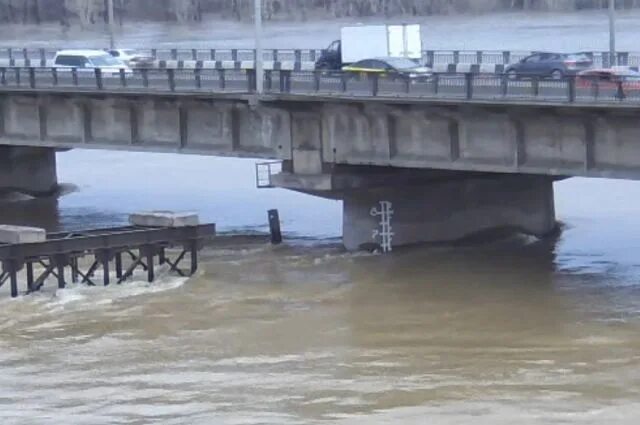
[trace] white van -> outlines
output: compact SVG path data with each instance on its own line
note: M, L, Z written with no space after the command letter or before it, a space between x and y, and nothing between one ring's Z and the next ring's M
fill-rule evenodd
M120 72L120 69L124 69L128 75L131 73L130 68L121 60L112 56L107 52L100 50L62 50L57 52L54 61L55 68L72 68L92 70L96 68L115 74Z

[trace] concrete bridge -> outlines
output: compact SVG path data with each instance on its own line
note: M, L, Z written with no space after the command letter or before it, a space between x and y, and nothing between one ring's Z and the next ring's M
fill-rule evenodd
M272 177L272 185L344 201L344 243L350 249L377 244L386 249L416 242L453 240L492 228L515 228L539 236L554 230L553 180L575 176L640 179L640 124L640 94L631 87L602 85L580 86L573 78L560 81L513 81L501 76L477 76L470 74L445 74L423 81L348 78L344 75L297 72L268 72L264 95L255 94L255 75L251 72L149 70L139 74L102 75L100 71L88 73L14 68L0 70L0 188L46 193L56 187L55 149L106 149L262 158L283 161L283 172Z

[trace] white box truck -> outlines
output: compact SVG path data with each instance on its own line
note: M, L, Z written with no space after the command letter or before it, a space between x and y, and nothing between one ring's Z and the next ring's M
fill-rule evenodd
M316 68L337 70L346 65L365 59L380 57L405 57L419 61L422 57L422 47L421 26L417 24L403 24L399 25L363 25L343 27L341 31L341 39L334 41L317 61Z

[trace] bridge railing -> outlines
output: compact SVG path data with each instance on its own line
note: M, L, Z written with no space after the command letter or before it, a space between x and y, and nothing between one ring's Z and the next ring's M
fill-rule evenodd
M230 48L183 48L165 47L163 48L148 48L136 49L142 54L153 58L158 61L176 62L176 64L203 61L218 61L233 62L252 61L256 59L256 53L254 49ZM450 64L455 65L463 64L474 65L505 65L517 62L532 53L531 51L468 50L467 50L423 50L422 55L422 62L430 66ZM32 66L45 67L53 65L53 59L57 51L62 49L49 47L45 48L17 48L8 47L0 49L0 65L7 66ZM315 62L323 53L324 49L265 49L263 56L263 61L278 63L293 63L296 70L300 69L302 64ZM613 59L608 52L590 51L585 53L590 56L597 67L606 67L614 65L632 66L636 67L640 66L640 52L618 52ZM97 50L108 50L102 46Z
M589 80L572 76L558 80L537 78L515 79L506 74L438 73L428 77L416 78L368 76L362 77L356 74L342 73L267 71L265 87L267 92L281 94L333 95L369 98L381 97L388 98L419 99L435 98L440 99L557 102L640 102L640 82L629 82L621 81L613 82Z
M156 92L230 92L249 93L255 91L255 70L198 69L188 70L162 69L141 69L134 72L130 70L106 71L100 69L56 68L8 68L0 67L0 89L5 88L32 90L63 89L90 91L133 91Z
M439 73L419 78L364 76L347 73L327 73L319 71L276 71L270 70L265 73L264 87L266 95L292 95L360 98L411 99L449 99L463 101L475 100L553 102L636 102L640 103L640 81L594 81L573 77L555 80L533 78L529 79L512 79L505 75L461 73ZM256 75L254 70L195 69L191 70L160 69L124 70L109 72L99 69L49 68L0 68L0 90L35 91L129 92L144 93L198 93L202 94L227 93L252 94L256 89Z

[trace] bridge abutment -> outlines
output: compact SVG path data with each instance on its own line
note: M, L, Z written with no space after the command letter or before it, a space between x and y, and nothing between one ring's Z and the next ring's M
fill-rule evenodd
M58 187L56 164L56 150L52 148L12 146L0 146L0 192L15 191L21 192L33 195L45 195L50 194L56 191Z
M446 242L458 240L486 231L502 229L510 229L537 236L543 236L552 232L556 227L554 203L553 180L547 177L514 175L497 175L493 177L478 177L441 181L415 186L382 187L343 193L343 243L348 250L367 249L378 246L388 249L395 247L421 243Z

